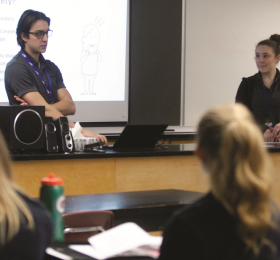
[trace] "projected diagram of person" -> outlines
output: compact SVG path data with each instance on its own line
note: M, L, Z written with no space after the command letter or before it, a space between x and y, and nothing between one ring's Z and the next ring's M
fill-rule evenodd
M94 80L98 72L98 63L102 58L98 48L100 39L100 35L99 30L97 26L93 24L89 24L84 27L83 38L82 42L83 42L82 58L81 63L82 63L81 67L81 71L83 75L84 79L84 91L81 95L96 95L95 91L94 90Z

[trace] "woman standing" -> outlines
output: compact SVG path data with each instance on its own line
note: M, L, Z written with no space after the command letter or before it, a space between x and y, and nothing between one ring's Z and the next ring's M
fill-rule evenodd
M233 105L220 105L209 110L202 118L198 127L198 141L196 153L205 171L209 174L211 190L208 194L193 204L176 213L165 228L161 250L160 260L207 259L223 260L280 259L280 239L279 218L277 210L270 198L271 187L269 174L271 170L267 152L263 145L263 137L250 112L241 104Z
M44 259L46 247L50 245L52 237L52 223L44 208L37 202L32 200L22 193L12 180L11 166L9 154L1 132L0 133L0 259L11 260L40 260Z
M280 74L276 66L280 59L280 35L275 34L270 37L270 39L264 40L258 43L255 52L255 60L259 72L252 76L247 78L243 78L236 95L236 101L244 104L252 111L258 123L260 124L264 134L265 141L270 142L278 141L280 128Z

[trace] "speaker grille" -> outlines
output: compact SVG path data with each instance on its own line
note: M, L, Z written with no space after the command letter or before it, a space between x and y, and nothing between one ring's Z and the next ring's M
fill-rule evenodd
M67 134L68 132L69 134L69 126L68 122L65 122L61 124L61 128L63 132Z
M14 121L14 131L16 139L20 142L26 145L31 145L37 142L40 138L43 133L43 121L39 113L35 111L30 109L26 109L17 114L17 115ZM37 126L42 126L40 127Z
M55 133L56 132L56 128L54 124L51 122L47 122L45 125L45 131L49 133Z

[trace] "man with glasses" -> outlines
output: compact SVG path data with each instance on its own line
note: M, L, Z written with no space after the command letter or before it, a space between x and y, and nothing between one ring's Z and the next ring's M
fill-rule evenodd
M46 116L56 119L64 116L75 114L75 105L70 94L65 87L61 73L58 67L49 60L45 60L42 54L47 50L48 38L53 32L49 29L50 23L50 19L44 13L32 10L26 10L22 15L18 23L17 32L17 43L21 46L21 50L7 65L5 73L5 85L10 105L28 105L45 106L46 112ZM95 137L107 144L107 137L82 129L82 135L90 137ZM75 124L69 121L71 128Z

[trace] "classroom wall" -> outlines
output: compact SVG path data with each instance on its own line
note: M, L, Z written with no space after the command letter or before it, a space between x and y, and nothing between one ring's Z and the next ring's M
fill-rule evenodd
M188 0L185 3L185 25L184 30L185 52L183 64L184 78L184 87L182 115L182 120L181 124L187 126L194 126L198 118L206 109L215 104L219 103L234 102L237 89L243 77L251 76L257 72L254 57L255 46L259 41L267 38L272 34L280 34L280 1L273 0Z

